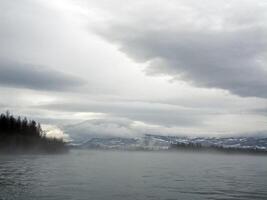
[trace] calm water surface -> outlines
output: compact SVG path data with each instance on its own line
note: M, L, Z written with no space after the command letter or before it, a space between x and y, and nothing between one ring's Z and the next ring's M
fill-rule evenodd
M53 200L67 200L71 199L80 200L136 200L151 200L155 199L170 200L179 199L183 200L206 199L248 199L252 200L257 199L267 199L267 157L261 156L230 155L210 154L202 154L170 152L119 152L76 150L72 150L69 154L63 155L21 155L17 156L5 155L0 155L0 199L3 200L34 200L38 199Z

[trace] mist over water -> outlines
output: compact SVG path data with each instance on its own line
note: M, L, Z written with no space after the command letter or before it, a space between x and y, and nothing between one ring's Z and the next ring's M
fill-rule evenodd
M121 200L134 200L163 199L161 200L180 199L267 199L267 157L261 156L237 155L239 156L230 155L197 153L163 152L134 152L112 151L72 150L69 154L61 155L0 155L0 200L26 199L30 200L37 199L66 200L70 199L83 200L91 199L98 200L108 200L112 199Z

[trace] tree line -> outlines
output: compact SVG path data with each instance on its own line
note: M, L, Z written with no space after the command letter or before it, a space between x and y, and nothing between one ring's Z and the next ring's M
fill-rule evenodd
M33 120L28 120L26 117L22 118L20 116L16 117L12 116L9 111L5 111L7 112L0 115L0 153L26 152L40 152L47 153L64 152L68 150L65 143L62 139L52 138L48 138L45 133L42 129L40 124Z
M170 150L189 151L198 152L216 152L234 154L262 154L267 155L267 150L258 148L251 148L231 147L225 147L221 145L203 145L200 143L191 143L193 142L185 143L180 142L176 143L170 144L169 149Z

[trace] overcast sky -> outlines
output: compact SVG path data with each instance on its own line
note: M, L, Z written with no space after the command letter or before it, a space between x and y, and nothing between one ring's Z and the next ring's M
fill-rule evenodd
M218 136L248 134L267 134L267 2L260 0L149 0L57 0L53 1L41 0L0 0L0 107L3 112L8 109L15 114L26 115L43 123L45 127L62 128L58 132L80 137L88 135L110 135L129 136L147 133L171 135L201 135Z

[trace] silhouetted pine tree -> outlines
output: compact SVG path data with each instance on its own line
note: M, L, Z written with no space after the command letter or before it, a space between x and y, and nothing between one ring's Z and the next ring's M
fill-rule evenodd
M65 143L62 139L49 138L45 137L45 134L41 127L41 125L33 120L28 120L25 116L22 121L20 116L16 118L8 111L4 114L0 114L0 152L17 152L22 151L22 152L26 151L47 152L51 153L65 151L67 150Z

